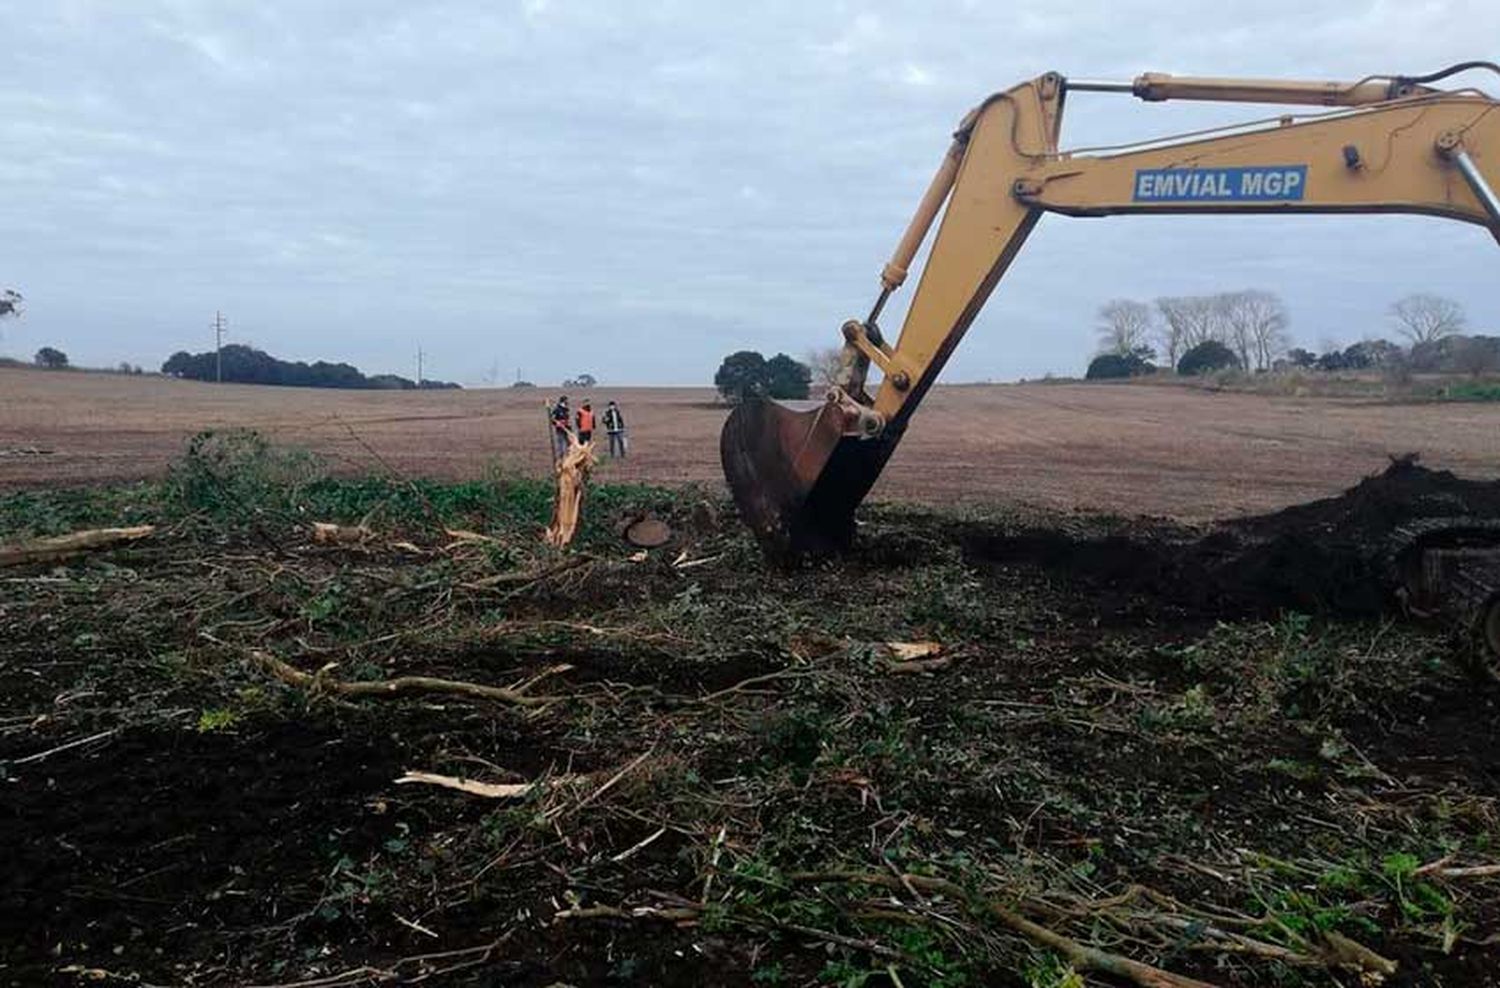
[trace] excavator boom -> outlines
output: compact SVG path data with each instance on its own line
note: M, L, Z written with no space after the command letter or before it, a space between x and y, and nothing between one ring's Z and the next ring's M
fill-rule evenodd
M1422 77L1373 77L1350 83L1190 78L1147 73L1130 82L1074 81L1052 72L988 98L964 118L882 275L879 295L866 318L844 323L842 359L836 383L818 407L800 412L763 399L746 402L732 412L721 436L721 459L741 515L768 551L780 555L828 552L848 545L855 511L894 451L912 415L1043 213L1085 216L1138 214L1375 213L1423 214L1481 225L1500 237L1500 104L1479 90L1439 90L1431 85L1464 70L1483 68L1500 74L1500 66L1472 61ZM1180 99L1331 107L1303 115L1282 115L1233 128L1118 147L1061 151L1058 145L1064 102L1070 92L1128 93L1148 101ZM935 222L939 228L900 333L892 344L878 321ZM872 395L871 366L881 374Z

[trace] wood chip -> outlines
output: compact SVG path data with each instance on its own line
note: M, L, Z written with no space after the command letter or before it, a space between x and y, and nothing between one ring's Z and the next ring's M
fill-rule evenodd
M312 522L313 541L318 544L357 544L365 542L375 534L364 526L347 526L334 523Z

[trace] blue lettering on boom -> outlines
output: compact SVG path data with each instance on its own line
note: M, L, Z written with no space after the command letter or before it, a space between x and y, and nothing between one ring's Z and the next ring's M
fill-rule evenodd
M1299 201L1303 199L1306 185L1307 165L1288 165L1227 168L1179 168L1138 170L1135 174L1133 196L1134 202L1252 202Z

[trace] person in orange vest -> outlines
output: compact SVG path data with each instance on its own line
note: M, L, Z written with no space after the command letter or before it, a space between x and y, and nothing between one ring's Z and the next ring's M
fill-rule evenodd
M585 444L591 442L595 421L595 417L589 400L585 399L576 414L577 437L580 444Z

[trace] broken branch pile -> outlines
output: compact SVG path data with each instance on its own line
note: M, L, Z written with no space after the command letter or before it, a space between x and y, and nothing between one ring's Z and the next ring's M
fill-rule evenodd
M1162 988L1405 983L1484 984L1500 958L1500 798L1492 782L1500 709L1452 662L1442 636L1386 621L1292 614L1181 621L1181 601L1140 590L1124 600L970 552L975 523L878 506L866 516L859 547L838 571L768 569L733 523L691 523L688 498L599 487L588 493L600 516L574 534L587 553L555 554L535 537L553 503L544 483L497 495L490 487L390 484L372 505L366 481L318 484L316 505L261 512L233 524L209 512L165 518L150 552L130 551L130 564L14 572L0 579L0 768L17 854L0 877L0 966L27 984L71 967L137 983L177 983L192 970L234 984L344 984L422 978L455 964L473 965L475 981L589 984L606 977L650 983L1080 984L1084 978ZM671 538L639 555L605 520L660 517Z

